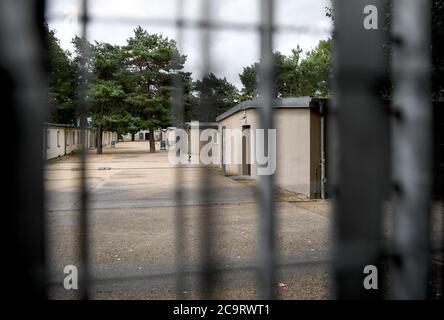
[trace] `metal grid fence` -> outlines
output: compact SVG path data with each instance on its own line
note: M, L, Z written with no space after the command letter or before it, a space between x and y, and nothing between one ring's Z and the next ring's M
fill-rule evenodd
M395 91L392 106L386 107L378 92L388 59L382 47L388 37L382 28L370 31L362 28L362 10L368 2L363 0L346 1L334 0L333 102L328 111L332 136L330 148L331 158L329 192L333 198L333 227L334 243L331 261L302 261L283 265L276 262L274 191L273 175L261 177L257 196L259 220L258 234L258 266L238 268L255 271L259 290L258 298L267 299L276 298L276 270L284 266L295 268L318 264L331 265L334 282L332 292L334 298L381 298L382 291L365 290L362 285L362 270L365 265L381 266L387 257L393 264L393 298L426 298L429 269L429 225L432 175L431 114L429 87L429 42L430 0L394 0L393 5L393 33L389 38L393 46L394 56L393 75ZM14 150L19 160L10 178L18 187L14 199L20 199L18 226L30 232L17 244L23 252L38 252L23 258L32 262L27 271L41 294L45 295L48 276L45 270L44 254L43 163L40 156L43 143L41 135L33 135L41 129L45 108L41 98L36 98L43 82L39 80L43 73L35 59L41 57L37 52L39 35L33 30L31 22L41 22L42 1L12 1L2 1L0 15L2 23L0 40L3 48L9 47L1 56L1 66L17 78L15 91L29 94L11 102L16 108L14 121L23 131L23 143L34 148ZM317 32L314 28L277 25L274 21L274 0L260 0L261 15L260 24L214 22L211 18L211 1L202 1L202 21L188 21L183 18L184 0L177 0L177 18L173 20L156 19L96 18L97 23L137 23L176 26L179 50L183 45L183 28L198 28L201 33L202 75L209 74L213 68L210 50L210 30L217 29L241 32L254 30L260 34L260 118L263 129L274 128L273 118L274 84L273 38L276 31ZM214 276L224 272L233 272L234 268L220 268L212 253L212 235L208 226L212 224L213 214L210 203L213 196L211 174L203 174L201 198L205 204L201 210L201 226L203 233L201 252L201 268L197 273L204 287L204 297L212 298ZM90 271L88 203L89 196L86 186L87 151L84 147L81 153L80 216L80 279L81 297L88 300L91 284L130 279L124 276L118 279L91 279ZM183 179L181 171L177 170L175 195L177 203L175 216L176 254L176 273L150 274L147 278L176 276L177 298L182 298L185 274L184 257ZM384 202L387 191L391 190L394 213L394 248L389 252L381 243L381 229ZM82 131L81 140L85 143L88 111L87 99L88 73L83 64L79 91L79 109ZM173 123L183 123L182 81L178 76L174 78ZM82 0L79 18L82 39L88 39L88 0ZM13 39L7 31L11 26L24 35ZM85 64L89 55L88 46L84 45L82 52ZM372 4L382 10L384 0L372 0ZM6 19L9 15L13 17L19 15L28 19ZM34 215L27 215L32 206Z

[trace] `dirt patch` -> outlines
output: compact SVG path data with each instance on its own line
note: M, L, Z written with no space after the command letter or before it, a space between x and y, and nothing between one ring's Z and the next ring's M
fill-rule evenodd
M311 200L309 196L305 194L298 193L290 191L281 187L275 187L275 200L277 201L294 202L305 201L309 201ZM236 179L234 180L242 184L253 188L257 186L258 185L258 181L254 179Z
M290 191L282 188L280 187L276 187L275 195L275 199L278 201L294 202L295 201L310 201L310 197L307 195Z

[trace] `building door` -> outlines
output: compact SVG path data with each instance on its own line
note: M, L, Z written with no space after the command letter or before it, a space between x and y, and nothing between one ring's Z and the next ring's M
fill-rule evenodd
M242 126L242 175L250 176L251 174L251 165L250 152L251 148L250 143L250 127L249 125L247 126Z

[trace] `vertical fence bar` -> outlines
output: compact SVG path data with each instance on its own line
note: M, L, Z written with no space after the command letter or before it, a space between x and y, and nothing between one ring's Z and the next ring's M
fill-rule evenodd
M260 210L258 235L259 265L259 277L258 281L259 289L259 298L264 299L273 299L275 295L275 290L274 286L275 276L274 237L274 174L260 176L259 187L259 206ZM268 147L269 142L267 138L268 134L268 129L274 129L273 109L274 95L275 90L274 81L273 32L273 24L274 4L274 0L261 0L261 33L260 48L261 60L259 74L260 83L259 85L260 115L261 127L265 132L265 143L264 150L270 150Z
M185 231L184 209L183 172L180 164L176 166L175 175L175 249L176 297L178 299L183 299L185 270L184 253L185 248L184 243L185 239L184 235ZM173 96L171 108L172 108L173 122L176 128L184 128L184 105L183 84L180 73L173 75ZM183 42L183 0L177 0L176 3L177 12L176 19L176 38L178 51L179 55L182 50ZM177 64L180 60L180 56L176 56L175 57Z
M81 64L79 68L80 78L79 88L78 110L80 118L81 138L80 167L80 217L79 221L80 233L80 242L79 247L80 251L79 288L80 297L83 299L89 299L90 274L89 265L89 233L88 210L87 167L87 154L86 137L88 124L87 120L88 108L87 96L88 86L90 49L88 41L87 26L89 21L88 12L88 0L82 0L79 18L80 20L81 54Z
M334 218L333 227L333 258L334 296L340 299L357 299L380 298L381 290L366 290L363 285L365 265L375 265L380 273L381 239L381 227L382 203L388 183L388 127L388 112L384 108L378 89L383 78L386 60L383 48L384 37L381 22L383 15L383 0L373 0L370 7L374 13L377 8L376 29L367 29L364 20L369 17L368 1L360 0L349 1L338 0L334 2L333 77L333 103L330 115L332 134L331 154L333 159L331 168Z
M47 271L44 204L44 149L44 136L42 130L47 113L45 105L46 97L44 70L44 51L42 47L43 15L43 2L38 0L31 1L21 0L4 0L0 4L0 82L2 89L2 106L4 111L5 123L13 138L4 140L4 150L8 150L3 159L5 188L2 193L2 203L6 209L2 223L8 239L2 246L2 253L7 259L3 265L5 278L1 286L12 296L19 296L30 300L47 298Z
M392 164L394 184L394 246L396 255L393 278L394 279L393 294L394 299L423 299L427 297L427 285L429 266L429 225L432 182L432 114L430 88L430 0L394 0L393 5L393 35L394 39L393 56L393 69L394 89L392 127L393 125L393 160Z
M214 188L211 177L212 171L205 165L201 177L200 186L202 203L200 215L201 221L200 226L201 238L202 280L202 294L204 298L211 299L213 294L215 275L214 268L215 270L214 243L214 238L212 234L212 230L214 226L213 221L213 214L210 202L212 197L212 189ZM203 77L208 76L211 70L210 43L210 30L211 16L212 12L211 8L212 0L204 0L201 4L202 25L201 30L202 74ZM201 93L204 97L199 108L199 118L209 122L214 120L209 118L214 115L212 102L208 97L208 86L207 81L203 81L203 88ZM200 145L196 149L200 151Z

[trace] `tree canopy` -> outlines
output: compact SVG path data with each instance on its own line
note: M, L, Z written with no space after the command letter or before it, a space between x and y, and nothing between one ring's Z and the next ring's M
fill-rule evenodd
M89 114L95 127L100 131L105 130L115 131L120 135L129 133L133 135L143 129L148 129L152 133L157 129L172 125L179 126L186 122L193 120L212 122L217 116L241 101L257 97L258 70L260 62L245 67L239 76L243 86L240 90L226 79L211 73L201 79L193 80L192 73L183 71L187 57L179 52L176 42L159 34L151 34L139 26L127 40L124 45L114 45L103 42L90 43L76 36L72 41L75 49L73 55L61 49L54 32L47 29L50 66L50 86L53 121L63 123L76 123L76 92L83 75L87 74ZM328 95L328 82L330 67L330 40L322 40L314 49L303 54L302 49L298 46L287 56L279 52L274 53L277 74L275 96L282 97L304 95ZM174 120L170 105L180 97L184 116ZM150 150L154 151L154 134L150 135ZM82 48L87 48L89 54L85 55ZM177 90L182 91L178 96Z
M47 24L44 25L48 57L47 63L48 67L49 101L51 122L70 124L75 124L75 105L74 101L75 97L75 66L68 51L64 51L60 46L54 30L50 30Z
M116 131L121 134L129 133L133 134L142 129L148 128L151 132L150 139L150 150L155 151L153 132L156 128L167 126L170 122L170 101L172 86L172 76L178 74L189 81L192 75L181 72L187 57L180 54L174 41L157 34L150 34L139 26L134 31L134 35L128 39L126 45L120 46L97 42L93 44L88 43L90 50L90 58L88 62L83 61L81 49L83 40L77 37L72 40L77 52L73 63L78 66L86 65L90 74L90 88L89 92L90 112L94 125L104 129Z
M195 100L195 108L192 114L193 119L206 122L210 122L215 121L216 116L222 113L232 107L240 101L239 93L236 87L225 78L218 78L212 72L201 80L194 81L193 89Z
M259 72L260 61L244 67L239 76L243 87L239 89L224 78L220 78L212 73L200 79L194 80L192 73L183 71L187 57L179 52L176 42L159 34L151 34L139 26L133 30L132 36L128 38L125 44L120 46L102 42L86 43L79 36L72 39L75 49L73 54L62 49L54 31L45 24L45 30L48 53L49 102L51 122L77 124L76 103L76 94L81 78L80 68L85 68L88 75L89 87L88 98L90 115L94 125L103 129L116 131L122 134L129 133L133 134L142 129L149 129L152 133L155 129L171 125L180 126L182 122L187 122L191 120L214 121L215 117L233 106L240 101L256 98L258 94ZM277 51L274 54L276 70L275 97L301 96L319 96L324 97L330 95L329 85L331 73L331 39L320 40L314 49L304 52L298 45L287 55ZM444 97L444 44L442 40L444 36L444 1L432 0L432 42L431 49L432 67L432 98L442 100ZM393 85L390 80L390 66L388 65L384 84L381 93L384 97L390 97ZM171 112L171 103L179 97L182 99L183 115L176 119ZM386 6L383 22L385 30L389 33L391 23L390 6ZM88 48L90 55L86 60L81 49L84 45ZM326 15L334 19L334 13L331 7L326 7ZM385 46L390 56L392 47L388 41ZM154 138L150 137L151 149L154 149ZM176 86L180 78L180 88ZM182 91L178 96L177 90Z
M444 15L444 2L441 0L431 0L431 82L431 95L434 100L444 100L444 44L442 40L444 37L444 23L443 19ZM391 69L389 58L385 78L381 90L381 95L386 98L390 98L392 93L393 85L390 72ZM392 20L391 16L392 5L392 1L386 0L384 6L384 10L382 18L384 30L388 33L390 33ZM387 41L384 47L386 48L388 57L392 54L391 50L390 37L387 35ZM326 8L326 16L327 16L334 20L334 14L332 5Z
M331 68L330 55L331 39L326 40L321 40L315 48L307 52L303 58L303 50L298 46L287 56L279 52L274 52L275 68L276 72L275 97L303 96L329 96L329 81ZM245 67L239 76L243 85L241 92L241 99L243 100L256 98L258 94L257 87L260 80L258 74L258 70L261 62Z

